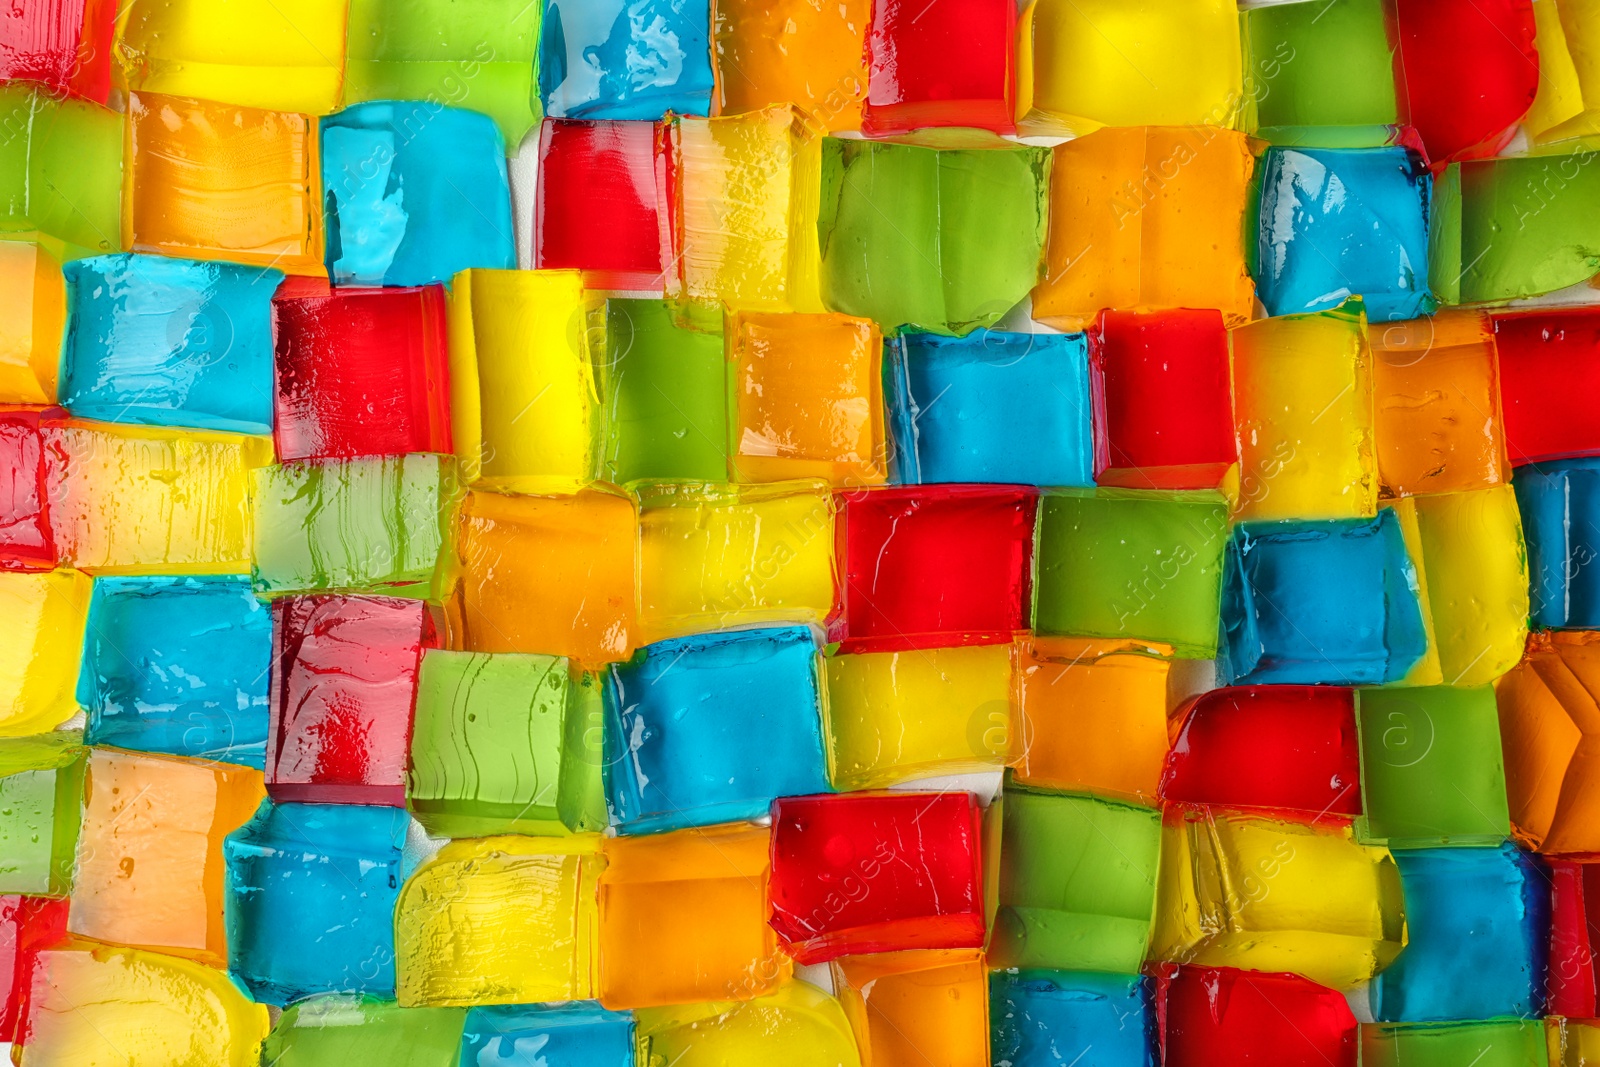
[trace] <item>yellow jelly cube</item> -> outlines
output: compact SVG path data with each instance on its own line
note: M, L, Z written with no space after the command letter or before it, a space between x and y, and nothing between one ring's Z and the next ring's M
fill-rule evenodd
M0 644L0 736L21 736L43 732L73 717L79 710L74 697L92 582L88 577L71 569L48 572L0 572L0 628L7 636Z
M604 351L604 300L584 293L579 271L529 271L472 269L455 276L449 314L452 438L468 483L512 492L571 492L598 477L603 426L596 366Z
M129 89L198 98L248 107L320 115L334 110L339 104L345 54L346 4L320 0L134 0L127 8L117 50Z
M597 923L596 879L601 865L598 836L578 835L560 838L506 836L454 841L418 868L406 882L396 907L396 995L401 1006L441 1006L527 1003L592 997Z
M915 778L993 770L1005 764L1007 736L1012 715L1012 647L1008 644L840 655L826 659L828 694L826 719L830 749L830 777L836 790L846 791L881 788Z
M1361 302L1349 301L1334 311L1264 319L1233 330L1235 415L1241 458L1239 496L1234 515L1236 520L1366 518L1376 514L1377 484L1373 447L1370 356Z
M53 404L57 398L57 382L66 310L65 286L60 262L40 244L32 242L0 241L0 403Z
M679 1067L766 1067L777 1062L787 1067L861 1067L862 1059L847 1019L838 1001L806 982L788 982L769 995L743 1002L719 1001L640 1010L636 1014L641 1062Z
M1549 1017L1546 1023L1546 1032L1550 1067L1597 1067L1600 1063L1600 1021Z
M1534 0L1532 5L1536 26L1535 46L1539 57L1539 89L1534 102L1522 123L1536 142L1545 143L1595 135L1600 129L1600 0Z
M822 482L796 482L761 486L653 485L640 490L640 624L643 644L686 634L743 625L786 623L824 624L835 609L834 498Z
M60 557L81 569L104 574L245 573L250 570L252 531L250 471L271 462L270 439L234 434L74 421L46 428L45 432L55 494L51 507L51 521Z
M830 965L834 985L860 1047L868 1050L866 1060L874 1067L967 1067L988 1062L990 1034L987 969L980 950L924 950L841 957Z
M719 301L731 309L775 311L820 311L817 215L820 191L821 143L819 133L802 112L786 104L744 114L707 119L675 118L668 129L677 174L673 254L677 269L671 281L680 296L699 301Z

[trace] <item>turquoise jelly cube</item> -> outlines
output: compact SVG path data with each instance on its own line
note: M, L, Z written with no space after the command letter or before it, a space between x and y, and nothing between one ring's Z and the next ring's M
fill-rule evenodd
M1146 1067L1153 1062L1154 1021L1148 983L1140 975L1028 969L990 972L991 1051L993 1063L1022 1067Z
M554 118L659 120L667 113L709 115L714 81L710 55L710 5L672 0L546 0L539 60L539 87L547 115Z
M634 1067L634 1021L630 1013L607 1010L595 1002L579 1001L561 1005L531 1005L476 1007L469 1010L462 1038L460 1064L500 1067Z

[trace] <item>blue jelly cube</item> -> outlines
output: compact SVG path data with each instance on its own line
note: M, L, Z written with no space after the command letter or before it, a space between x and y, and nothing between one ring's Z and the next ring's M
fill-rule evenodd
M580 1001L557 1005L529 1005L474 1007L468 1013L463 1034L459 1061L462 1067L634 1067L634 1022L630 1013L607 1010L594 1001Z
M322 171L326 209L326 262L334 284L414 286L447 281L466 268L515 268L515 249L504 141L494 121L481 113L424 102L376 101L354 106L320 120Z
M60 401L73 415L104 421L186 427L257 434L271 432L273 400L273 343L271 299L284 275L277 270L136 254L117 254L73 261L62 267L70 304L61 364Z
M1533 629L1600 629L1600 457L1516 468L1512 479L1525 536L1531 595L1530 623Z
M714 84L709 45L711 5L680 0L546 0L539 59L540 91L547 115L554 118L634 120L659 120L669 111L681 114L708 116Z
M775 797L830 792L821 733L821 663L814 636L807 627L788 627L708 634L659 642L639 650L631 661L611 666L605 691L605 782L611 821L625 833L647 833L762 817Z
M1509 843L1495 848L1446 847L1395 851L1405 902L1409 942L1395 961L1374 980L1370 992L1373 1014L1380 1023L1484 1019L1502 1016L1537 1017L1544 1009L1550 903L1546 879L1534 860Z
M1057 335L1012 333L980 329L960 338L906 332L888 346L885 374L897 481L904 483L1006 483L1048 486L1092 486L1094 462L1087 343L1083 334Z
M235 577L99 577L94 582L75 699L87 712L86 742L142 751L205 758L263 768L268 729L271 646L270 612L253 597L249 576Z
M1153 1063L1154 1027L1147 981L1136 975L1037 970L990 972L991 1049L993 1063L1010 1067L1145 1067Z
M364 993L387 998L394 996L394 910L406 873L401 855L411 820L403 809L380 806L264 802L251 820L224 839L224 909L230 973L256 1000L277 1006L316 993Z
M1259 297L1271 316L1335 308L1350 296L1363 296L1370 321L1404 320L1428 313L1436 306L1428 281L1431 178L1420 156L1405 147L1343 149L1269 148L1261 164L1254 273Z
M1393 509L1385 508L1375 518L1243 524L1236 528L1227 547L1223 592L1220 673L1228 684L1294 684L1377 685L1400 680L1426 652L1426 634L1418 594L1418 580Z

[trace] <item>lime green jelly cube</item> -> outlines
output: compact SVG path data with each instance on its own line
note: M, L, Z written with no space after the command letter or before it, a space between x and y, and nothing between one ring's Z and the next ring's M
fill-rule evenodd
M1383 0L1324 0L1253 8L1243 14L1247 52L1246 93L1255 103L1258 127L1384 127L1398 122L1392 54L1386 30Z
M261 1047L262 1063L278 1067L351 1067L368 1064L390 1067L456 1067L467 1008L399 1007L396 1003L363 996L335 994L314 996L288 1006Z
M121 250L121 180L124 137L123 116L107 108L75 98L57 98L37 86L15 83L0 85L0 106L6 119L0 123L0 192L4 197L5 212L0 229L6 232L38 232L98 253Z
M1360 1063L1365 1067L1546 1067L1548 1051L1544 1025L1541 1020L1504 1018L1481 1022L1386 1024L1365 1023L1361 1027Z
M69 892L81 814L86 750L78 733L58 732L0 741L0 894L64 895Z
M721 309L651 300L610 300L607 309L607 346L611 376L604 469L604 479L619 484L645 479L715 482L727 481L727 379Z

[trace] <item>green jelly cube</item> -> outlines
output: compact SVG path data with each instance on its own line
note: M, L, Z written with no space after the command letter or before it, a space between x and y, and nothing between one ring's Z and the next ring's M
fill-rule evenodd
M0 194L4 195L5 212L0 231L42 233L99 254L121 250L121 184L124 138L123 116L105 107L75 98L53 96L41 88L14 83L0 86L0 106L8 118L0 126Z
M727 379L720 309L650 300L610 300L607 309L607 344L611 378L603 477L617 485L642 480L727 481Z
M0 741L0 894L61 895L70 892L83 795L86 751L79 733L57 732Z
M431 834L453 838L515 833L539 835L602 830L608 825L601 779L601 691L597 676L574 671L564 657L429 650L424 655L416 699L408 801L415 816Z
M1039 634L1143 640L1171 645L1178 657L1205 659L1215 657L1219 624L1222 564L1228 533L1228 504L1219 493L1099 489L1050 491L1041 497L1037 531L1034 624Z
M1364 814L1358 825L1364 841L1403 848L1445 844L1496 845L1511 834L1496 698L1490 685L1469 688L1433 687L1360 690L1357 696Z
M278 1067L352 1067L368 1064L390 1067L456 1067L467 1008L399 1007L395 1002L344 994L317 995L297 1002L285 1009L262 1046L262 1063Z
M334 460L263 467L254 471L254 586L263 595L322 591L363 592L428 597L458 493L454 459L425 453L402 456Z
M1245 93L1256 109L1256 127L1374 127L1375 145L1384 143L1385 127L1398 123L1392 52L1386 30L1383 0L1316 0L1248 9L1243 15L1247 60Z
M1035 967L1133 973L1144 961L1153 913L1161 832L1160 813L1153 809L1086 796L1017 790L1007 786L1002 802L998 900L989 953L990 964L996 968Z
M1481 1022L1362 1024L1360 1057L1361 1067L1546 1067L1549 1061L1544 1024L1539 1020L1505 1018Z
M828 138L824 142L819 227L822 250L821 282L824 301L833 311L871 318L887 329L904 326L945 334L962 334L994 324L1027 295L1039 278L1046 223L1050 150L1036 147L936 148L918 144Z

